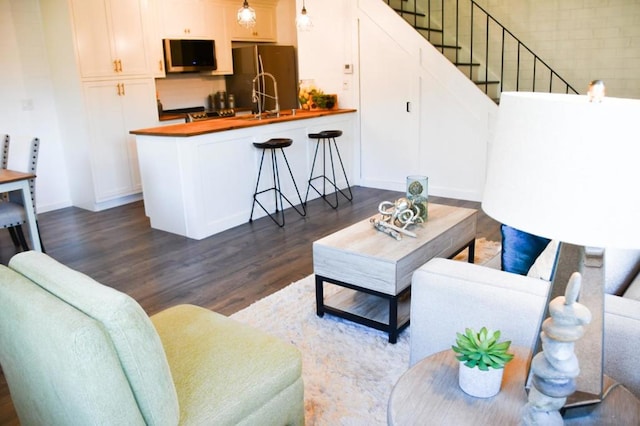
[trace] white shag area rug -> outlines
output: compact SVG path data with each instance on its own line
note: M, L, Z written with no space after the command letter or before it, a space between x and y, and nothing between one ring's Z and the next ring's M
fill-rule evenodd
M410 326L401 333L396 344L390 344L385 333L326 314L322 319L315 314L315 276L310 275L232 315L234 319L249 324L296 346L302 352L306 426L340 425L361 426L387 425L387 404L392 388L399 378L408 369L409 357ZM476 244L476 263L481 263L496 254L500 248L499 243L478 240ZM338 289L334 286L326 285L325 295ZM466 259L463 252L458 258Z

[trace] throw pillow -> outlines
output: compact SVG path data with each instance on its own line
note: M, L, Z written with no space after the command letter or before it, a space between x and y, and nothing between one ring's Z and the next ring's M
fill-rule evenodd
M552 240L537 258L529 270L526 276L550 281L555 271L556 263L556 259L558 255L560 244L558 240Z
M501 227L502 243L501 262L501 267L503 271L526 275L535 261L548 245L551 240L534 235L503 224Z

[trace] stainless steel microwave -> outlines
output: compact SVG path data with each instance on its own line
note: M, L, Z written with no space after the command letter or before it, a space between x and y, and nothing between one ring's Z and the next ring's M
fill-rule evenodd
M181 73L190 72L209 71L217 69L215 46L215 40L178 39L163 39L164 48L165 70L169 73Z

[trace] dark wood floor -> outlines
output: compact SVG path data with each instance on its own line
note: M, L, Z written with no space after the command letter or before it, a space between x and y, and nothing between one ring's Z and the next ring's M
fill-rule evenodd
M142 201L96 213L71 207L39 215L39 225L47 254L59 261L133 297L149 315L179 303L195 304L229 315L274 292L312 273L312 241L374 214L379 203L384 200L393 201L403 194L397 192L355 187L353 203L340 198L340 207L335 211L320 199L309 202L307 218L302 218L292 211L287 211L285 228L279 228L267 217L248 223L199 241L151 229ZM0 425L18 424L10 399L4 377L0 373ZM500 238L499 225L480 211L477 235L497 242ZM0 263L5 264L16 253L7 231L0 230ZM430 202L475 208L479 208L479 203L434 197L430 197Z

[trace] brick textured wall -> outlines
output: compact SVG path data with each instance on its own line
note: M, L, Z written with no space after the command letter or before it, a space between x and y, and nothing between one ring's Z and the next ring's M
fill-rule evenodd
M628 98L640 98L640 1L636 0L475 0L519 38L581 93L585 93L589 81L596 79L604 79L607 89L607 95Z

